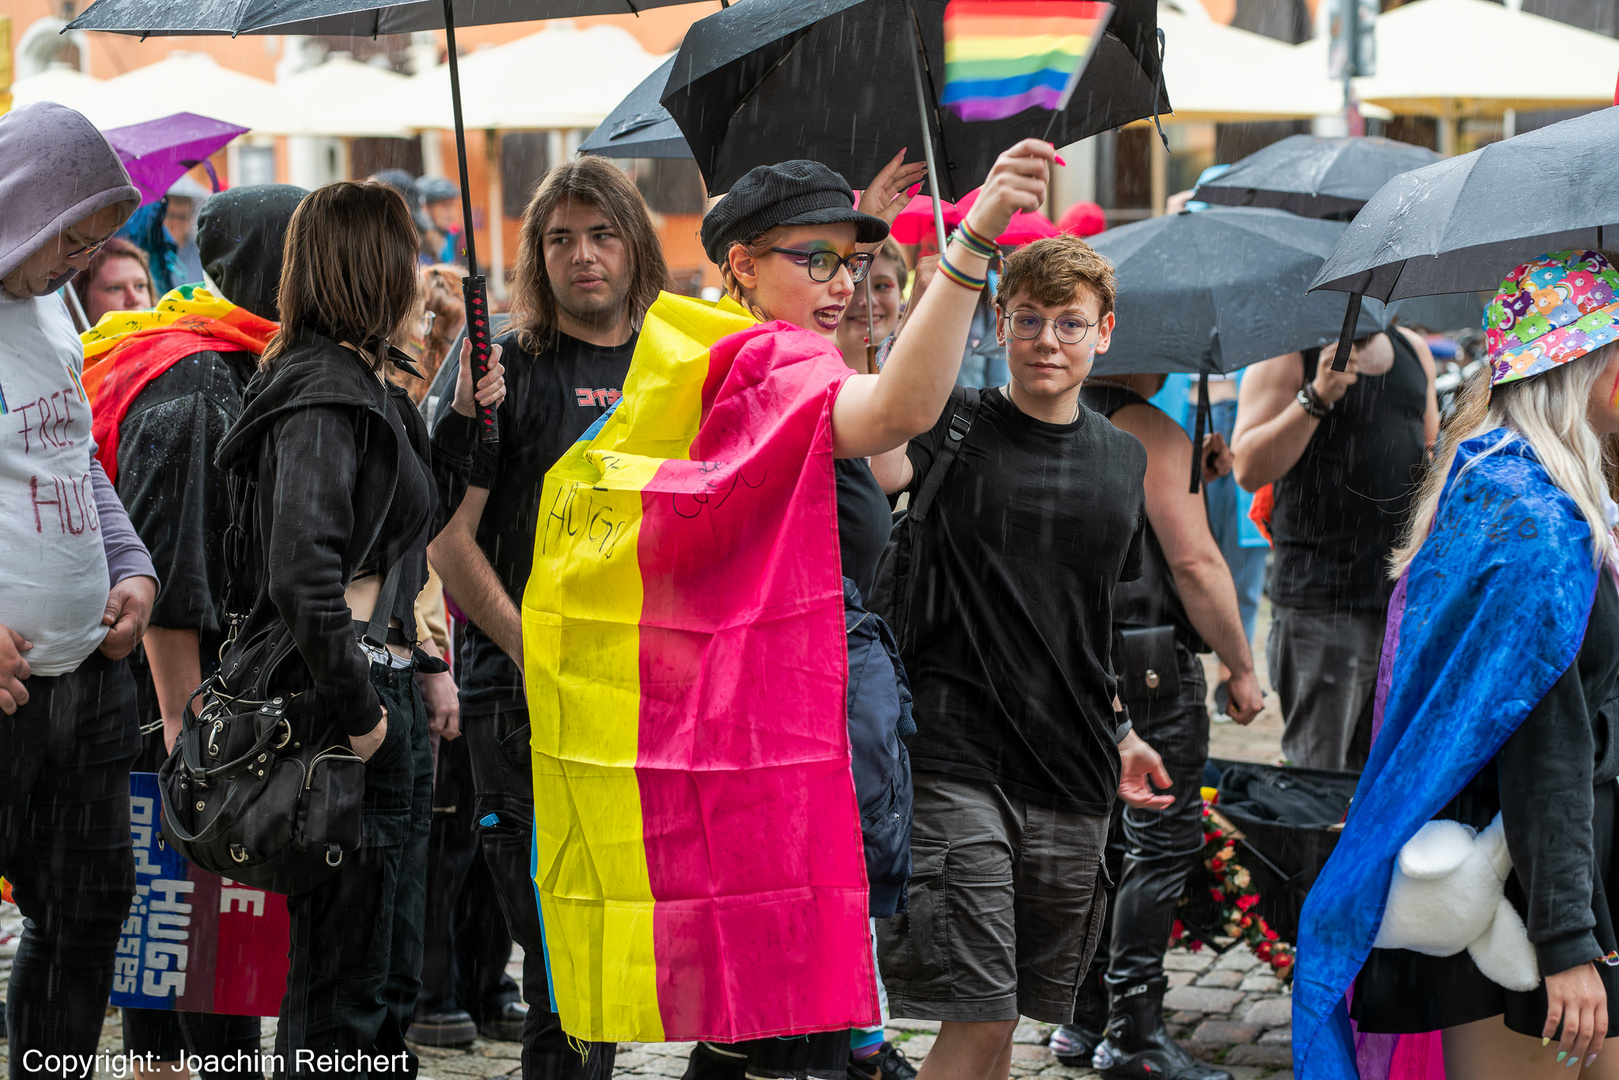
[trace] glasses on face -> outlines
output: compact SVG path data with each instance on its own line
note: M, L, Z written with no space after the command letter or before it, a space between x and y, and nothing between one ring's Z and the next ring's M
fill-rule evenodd
M771 251L793 257L797 260L804 260L799 265L806 265L810 278L817 282L829 282L835 277L840 267L847 266L854 282L859 283L865 279L875 257L873 253L857 252L847 256L840 256L833 250L810 250L773 247Z
M1082 342L1092 325L1079 316L1067 314L1052 318L1044 318L1037 313L1026 309L1017 309L1004 317L1014 337L1024 340L1032 340L1039 337L1047 323L1052 324L1058 341L1065 344L1078 344Z
M81 245L64 253L62 259L67 260L88 256L93 256L103 248L117 233L111 234L98 241L85 241L75 235L71 229L64 229L64 235L69 242Z

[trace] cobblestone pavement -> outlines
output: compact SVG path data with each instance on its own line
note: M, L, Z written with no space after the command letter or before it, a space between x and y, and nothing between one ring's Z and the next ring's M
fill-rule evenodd
M1289 999L1245 946L1218 957L1208 951L1196 954L1173 950L1166 959L1172 988L1166 997L1166 1015L1172 1032L1197 1056L1222 1062L1237 1080L1290 1080ZM454 1049L419 1047L422 1080L480 1080L520 1076L517 1044L478 1039L470 1047ZM1026 1020L1016 1030L1012 1076L1097 1080L1095 1070L1059 1066L1045 1044L1052 1026ZM619 1052L615 1076L679 1079L684 1070L691 1043L623 1044ZM914 1063L920 1063L931 1049L937 1023L895 1019L888 1033ZM21 920L14 906L0 904L0 992L4 992L12 961L5 937L21 930ZM109 1009L100 1044L103 1053L115 1054L122 1050L121 1027L117 1009ZM275 1020L264 1020L263 1046L267 1053L274 1048ZM8 1067L8 1048L0 1028L0 1073ZM520 978L520 958L510 968Z
M1195 1056L1220 1063L1238 1080L1291 1080L1290 997L1244 945L1218 957L1208 949L1196 954L1176 949L1166 959L1171 985L1165 1004L1169 1030ZM1256 656L1268 706L1251 725L1215 724L1211 732L1211 757L1269 763L1279 761L1282 724L1275 695L1264 672L1265 641L1270 624L1268 602L1262 603L1256 631ZM520 1076L517 1044L478 1039L470 1047L453 1049L416 1047L421 1059L420 1080L480 1080ZM1011 1076L1100 1080L1094 1069L1059 1066L1045 1044L1052 1026L1025 1019L1016 1032ZM683 1074L691 1043L623 1044L618 1055L615 1076L678 1079ZM915 1064L921 1062L932 1047L936 1022L893 1020L888 1034ZM14 906L0 903L0 993L4 993L11 962L6 936L21 931L21 920ZM114 1054L122 1048L120 1020L115 1009L110 1009L101 1042L101 1051ZM265 1020L263 1048L273 1050L275 1021ZM7 1067L8 1049L0 1026L0 1073ZM1211 692L1217 681L1212 657L1205 658ZM508 970L521 981L521 958L519 949Z

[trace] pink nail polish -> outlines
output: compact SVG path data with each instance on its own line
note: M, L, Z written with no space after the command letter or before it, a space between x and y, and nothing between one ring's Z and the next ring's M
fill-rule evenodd
M1059 155L1055 155L1055 163L1060 166L1066 166L1066 161Z

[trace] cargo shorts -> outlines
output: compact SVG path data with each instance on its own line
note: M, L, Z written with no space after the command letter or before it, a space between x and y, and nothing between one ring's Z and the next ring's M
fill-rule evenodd
M893 1016L944 1021L1005 1021L1022 1015L1047 1023L1072 1023L1077 987L1096 950L1103 925L1108 884L1102 865L1110 818L1048 809L1004 792L995 783L918 770L914 775L913 869L906 912L878 923L878 957Z

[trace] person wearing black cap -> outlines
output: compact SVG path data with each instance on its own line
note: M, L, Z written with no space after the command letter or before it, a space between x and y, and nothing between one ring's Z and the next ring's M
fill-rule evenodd
M719 266L729 301L764 321L785 322L782 332L812 331L837 355L836 330L893 219L908 201L902 193L924 173L921 165L903 166L903 152L867 188L858 212L848 182L823 164L801 160L754 168L704 217L701 234L706 254ZM836 464L838 532L847 606L860 609L871 592L890 531L889 505L866 459L903 451L907 441L934 426L954 384L970 322L988 264L988 253L959 236L940 261L944 283L923 295L879 374L853 374L839 388L830 415ZM865 836L872 916L893 916L910 873L908 759L894 732L903 732L901 717L877 714L869 669L847 704L857 795L866 810L865 772L901 783L904 829L896 836ZM728 1045L698 1044L686 1074L688 1080L729 1078L844 1077L850 1062L846 1032ZM999 156L970 214L977 233L998 237L1017 209L1036 209L1044 200L1054 149L1030 138ZM864 658L892 663L896 681L904 680L896 658L879 654ZM898 843L897 859L885 858L890 841ZM863 644L850 634L850 653Z
M240 308L231 324L242 336L228 338L199 333L195 319L129 336L109 352L92 400L103 463L165 583L133 669L143 728L159 725L146 735L133 771L157 772L180 730L185 698L215 666L228 622L223 606L224 536L231 514L224 472L214 464L213 452L241 411L243 390L258 367L259 351L250 344L254 337L267 343L276 330L276 298L286 226L306 190L288 185L236 187L209 200L199 217L196 242L213 293ZM246 1067L259 1047L259 1018L125 1008L122 1015L125 1049L180 1074L183 1051ZM235 1067L205 1074L205 1078L239 1075Z

